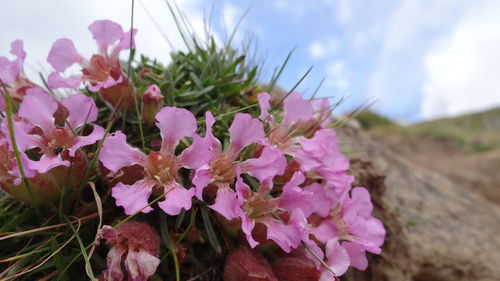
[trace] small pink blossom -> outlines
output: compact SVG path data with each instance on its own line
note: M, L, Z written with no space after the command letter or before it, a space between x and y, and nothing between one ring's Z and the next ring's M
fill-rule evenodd
M132 91L127 79L122 72L119 56L120 52L135 45L133 39L137 30L124 32L120 25L110 20L99 20L92 23L89 27L89 31L91 32L99 47L98 53L93 55L90 59L86 59L78 53L72 41L66 38L58 39L53 45L49 53L47 60L53 67L57 71L48 76L48 84L52 89L63 88L68 88L77 89L82 81L89 82L88 88L92 91L99 92L102 98L114 106L118 106L122 96ZM65 70L75 64L79 64L82 68L82 75L72 76L66 78L61 75ZM131 94L126 101L121 101L128 104L133 101Z
M63 151L67 150L70 157L74 157L77 150L84 146L93 144L104 136L104 128L97 126L93 126L93 130L90 135L84 136L76 134L76 131L88 122L94 122L97 118L97 108L92 98L86 96L82 94L74 94L62 100L61 104L69 113L63 126L56 124L55 115L59 106L56 100L39 88L33 88L28 90L26 95L19 108L18 116L27 121L15 121L14 126L16 137L16 142L20 150L24 152L30 149L39 148L40 159L36 161L28 159L28 167L40 173L44 173L55 167L61 166L69 166L69 161L62 159L61 154ZM5 122L3 122L2 130L8 137L9 133Z
M129 215L139 211L147 213L153 210L148 204L148 199L152 192L165 195L165 199L157 204L169 215L178 215L182 209L190 210L192 203L192 198L195 192L193 188L187 189L180 184L177 172L182 167L186 167L185 152L177 156L173 153L182 137L194 137L197 125L196 120L192 113L185 109L173 107L164 107L156 116L157 123L162 139L162 144L159 152L152 152L148 155L126 143L126 136L119 130L105 140L99 158L103 165L108 169L116 173L122 168L138 164L144 168L144 178L131 185L124 184L120 182L113 187L112 195L116 200L116 205L124 207L125 213Z
M297 173L289 184L285 186L281 195L277 198L273 198L266 192L259 191L255 192L251 191L248 185L238 176L236 184L237 200L240 209L238 214L242 222L242 230L245 234L249 245L253 248L259 244L251 235L256 223L261 223L265 225L267 229L267 238L276 242L284 251L288 253L294 248L298 247L303 239L305 239L307 222L303 211L309 212L312 207L312 194L297 187L304 179L300 173ZM277 219L275 216L280 213L285 216L281 219Z
M98 244L100 239L106 239L107 244L112 246L107 255L107 264L108 268L102 272L98 279L100 281L121 281L125 280L142 281L146 281L155 273L160 261L158 257L159 253L159 239L155 230L146 223L129 221L115 229L107 225L103 226L99 233L99 236L96 242ZM125 279L125 275L122 269L122 264L126 271L127 279Z
M225 201L237 197L235 193L229 186L234 183L235 179L239 174L237 171L251 175L258 179L263 187L268 187L272 184L272 180L276 175L283 174L286 164L286 160L283 154L276 148L266 145L263 146L260 156L256 158L251 158L241 162L238 159L239 154L245 147L262 142L264 138L264 129L261 122L247 114L237 113L229 129L230 143L227 150L223 152L221 143L212 135L212 127L215 122L214 118L210 112L206 112L206 133L204 138L195 136L192 146L186 152L185 156L188 161L190 168L197 169L193 181L196 187L196 195L198 199L203 200L203 191L206 186L210 184L218 186L216 202L211 207L228 219L233 219L236 215L233 206Z

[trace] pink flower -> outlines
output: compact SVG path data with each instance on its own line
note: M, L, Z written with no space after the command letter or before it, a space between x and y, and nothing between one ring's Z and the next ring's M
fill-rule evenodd
M234 183L236 177L241 173L247 173L258 179L263 187L269 187L272 183L272 179L277 175L283 174L286 164L286 160L283 154L276 148L268 145L264 145L259 157L255 158L251 158L242 162L238 161L239 153L247 146L261 142L264 138L264 130L261 122L247 114L237 113L229 129L230 143L227 150L223 151L220 143L212 134L212 127L215 122L214 118L210 112L206 112L206 134L204 138L197 136L194 137L193 145L186 150L185 157L190 168L196 169L196 173L193 179L196 189L196 195L198 199L203 200L203 191L206 186L210 184L218 186L216 202L210 207L217 211L229 220L238 216L234 208L227 202L233 202L237 194L228 186Z
M267 93L262 93L258 94L258 100L261 111L259 118L269 124L269 132L267 138L271 144L281 149L286 154L291 154L293 150L293 147L297 145L297 142L293 136L299 135L304 128L301 128L301 122L312 120L313 116L313 108L311 103L303 99L301 94L297 92L292 92L283 102L284 115L281 124L276 123L276 118L269 113L270 103L271 96Z
M26 95L19 108L18 116L27 121L15 121L14 126L16 137L16 141L20 150L24 152L30 149L38 148L40 156L38 161L28 159L28 167L40 173L44 173L57 166L69 166L69 160L62 160L61 153L67 150L70 157L74 157L77 150L84 146L93 144L104 136L104 128L97 126L93 126L93 130L91 134L87 136L83 136L76 133L80 127L97 119L97 108L92 98L86 96L82 94L73 94L61 101L61 105L68 110L68 116L64 125L58 125L55 119L55 115L59 105L52 97L39 88L33 88L28 90ZM2 129L5 134L9 136L6 122L3 122ZM10 136L7 141L10 142Z
M90 91L99 92L102 98L114 106L118 106L118 103L125 92L120 90L125 90L131 92L132 90L121 70L121 64L119 60L119 53L123 50L130 48L132 36L132 48L134 45L133 39L137 30L125 32L119 24L108 20L97 20L88 27L99 47L98 53L93 55L90 59L86 59L78 53L72 41L66 38L58 39L53 45L46 60L57 70L48 76L48 84L52 89L63 88L68 88L77 89L82 80L88 82ZM79 64L82 68L82 76L72 76L65 78L61 75L65 70L74 64ZM130 97L122 102L130 103ZM116 90L108 90L115 86Z
M97 280L104 281L120 281L125 280L125 275L122 270L122 262L127 274L127 280L140 281L147 281L155 272L160 263L159 254L159 239L155 230L146 223L129 221L120 226L116 229L106 225L101 228L96 244L102 239L106 239L107 243L112 246L107 256L107 264L108 268L104 270Z
M313 178L319 178L327 180L332 185L344 189L349 189L354 178L345 173L349 167L349 161L340 151L335 132L331 129L321 129L316 131L313 137L311 138L300 137L297 139L301 146L294 148L293 155L300 165L301 170L309 176Z
M13 99L18 102L21 102L27 88L31 88L38 87L38 86L25 77L23 73L23 67L26 54L23 48L23 41L19 40L16 40L11 43L11 49L10 53L17 58L11 61L7 58L3 56L0 56L0 79L3 83L8 84L7 91L11 97ZM0 99L0 111L5 111L6 109L5 101L2 96ZM4 89L5 88L1 87L0 89L3 93Z
M381 251L380 247L384 243L385 231L383 224L377 219L371 216L373 206L368 192L365 188L357 187L351 190L351 195L347 197L334 208L333 208L329 217L321 220L311 232L319 242L327 243L332 239L338 239L341 243L341 247L344 248L349 257L350 264L358 269L365 270L368 264L365 254L365 250L379 255Z
M284 186L282 194L278 198L273 198L266 192L258 191L254 193L244 181L238 176L236 184L237 197L234 204L239 207L238 214L242 222L242 230L245 234L248 242L252 248L259 244L251 235L256 223L261 223L265 225L267 229L267 238L276 242L284 251L288 253L294 248L298 247L303 239L305 238L307 221L304 216L304 211L309 212L312 207L312 193L302 190L298 185L304 181L304 177L300 172L295 174L290 182ZM277 213L282 215L281 219L276 218Z
M178 215L182 209L190 210L192 203L192 198L194 194L194 189L186 189L180 184L177 172L182 167L187 167L185 154L186 150L178 157L174 153L180 139L184 137L194 137L197 125L196 120L192 113L185 109L173 107L164 107L156 116L156 126L160 129L162 140L160 152L152 152L148 155L126 143L126 136L119 130L105 140L99 158L102 163L106 168L115 173L122 168L138 164L144 168L144 178L131 185L124 184L120 182L113 187L112 195L116 200L116 205L124 207L126 214L130 215L144 208L142 212L147 213L154 209L148 206L148 199L153 191L158 195L165 194L165 200L158 203L161 209L170 215Z

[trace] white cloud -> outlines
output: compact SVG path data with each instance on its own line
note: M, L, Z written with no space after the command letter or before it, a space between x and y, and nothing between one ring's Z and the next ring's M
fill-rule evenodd
M335 37L330 37L323 40L317 40L311 43L309 46L308 50L311 57L315 59L320 59L330 55L335 55L338 51L340 46L339 45L339 40Z
M341 90L345 90L349 85L349 82L346 76L345 64L344 62L340 60L336 60L329 64L328 64L326 68L327 76L326 84L332 86L333 86Z
M473 111L481 110L500 105L500 30L497 26L500 26L500 2L490 2L485 5L475 5L464 17L449 36L440 39L439 43L425 56L424 62L426 74L426 80L423 86L424 99L422 105L422 112L425 118L433 118L457 115Z
M317 40L310 44L309 48L309 52L312 58L319 59L317 58L322 58L324 57L326 52L323 44L321 41Z
M236 26L239 19L242 15L242 10L233 5L228 3L223 7L223 12L225 23L229 32L232 32Z

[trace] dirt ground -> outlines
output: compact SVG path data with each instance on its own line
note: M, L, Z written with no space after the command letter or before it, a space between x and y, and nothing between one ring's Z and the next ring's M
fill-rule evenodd
M386 135L382 136L377 134L371 136L385 147L401 155L417 164L446 176L456 183L466 187L472 192L478 192L487 199L500 205L500 150L496 150L478 153L466 152L454 143L450 141L428 137L412 137L401 135Z

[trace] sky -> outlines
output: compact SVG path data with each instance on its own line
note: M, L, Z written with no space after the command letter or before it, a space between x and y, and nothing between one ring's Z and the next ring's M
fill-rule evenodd
M434 0L316 0L312 1L298 0L178 0L177 5L184 12L196 31L203 34L205 17L210 14L212 30L221 43L242 19L233 43L239 47L251 38L258 46L259 58L264 58L263 82L267 82L275 67L282 63L290 51L294 50L293 55L278 84L289 90L312 65L312 71L297 89L307 96L312 94L323 78L326 78L316 96L331 97L333 101L345 98L336 113L345 113L361 105L374 102L371 109L403 124L453 116L500 106L500 1ZM130 26L131 0L46 0L42 1L18 0L2 2L3 13L0 19L0 55L9 56L10 42L16 39L22 39L28 54L26 72L34 77L38 71L49 74L52 69L45 60L52 44L57 38L66 37L74 41L80 53L88 56L97 49L87 28L96 19L110 19L118 22L127 30ZM168 64L171 50L185 49L164 0L136 0L134 24L139 30L137 37L137 51Z

